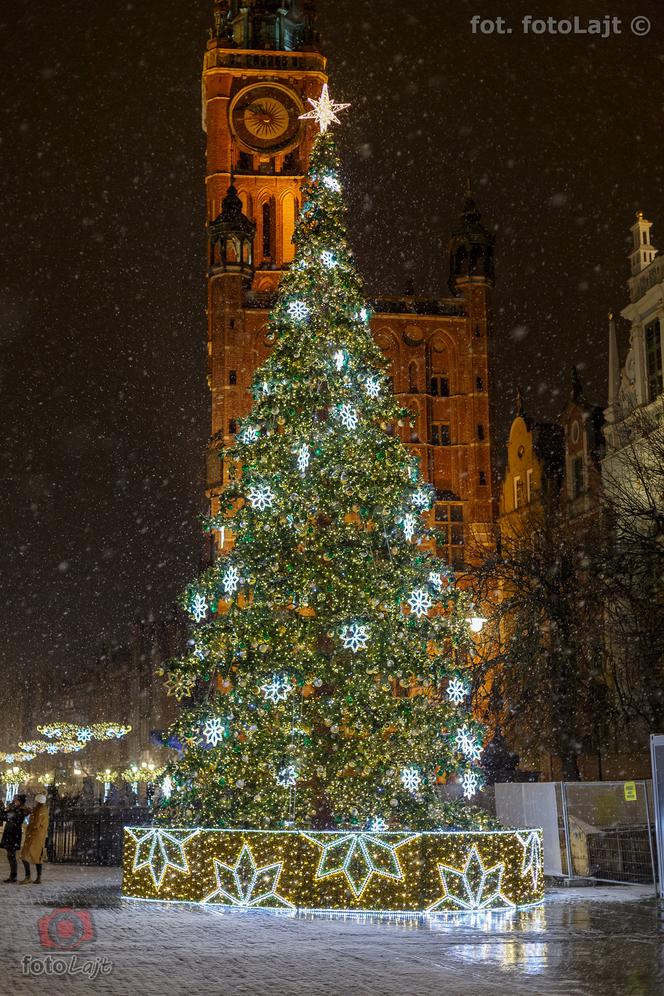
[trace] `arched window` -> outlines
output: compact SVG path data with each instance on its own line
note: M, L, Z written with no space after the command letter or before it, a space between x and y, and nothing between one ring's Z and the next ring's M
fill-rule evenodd
M294 256L295 248L292 240L295 226L296 214L296 204L294 196L290 193L286 193L281 201L282 219L283 245L282 249L284 262L290 262Z
M408 369L409 393L418 393L418 370L416 361L412 361L409 365Z
M272 255L272 214L270 201L266 201L262 207L262 255L264 259L270 259Z

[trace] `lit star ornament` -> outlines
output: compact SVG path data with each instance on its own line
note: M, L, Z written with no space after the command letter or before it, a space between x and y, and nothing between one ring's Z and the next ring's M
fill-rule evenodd
M367 625L357 623L353 623L341 630L341 638L345 649L349 649L354 653L365 649L369 638Z
M360 898L373 875L394 880L403 880L403 873L397 853L398 849L413 839L417 835L405 833L392 833L384 837L368 832L343 832L338 834L330 833L314 835L303 833L304 837L319 847L322 851L316 874L316 881L337 875L345 877L356 898Z
M319 127L321 133L325 133L332 123L340 123L338 118L337 113L350 107L349 103L344 104L335 102L330 98L329 93L328 84L324 84L322 90L319 100L308 98L308 103L312 105L312 110L300 116L300 120L315 120Z
M465 866L461 869L438 863L438 871L443 890L443 896L429 907L426 912L464 911L502 909L514 909L514 903L502 894L502 880L505 869L505 863L499 863L487 869L477 848L474 844L467 856Z

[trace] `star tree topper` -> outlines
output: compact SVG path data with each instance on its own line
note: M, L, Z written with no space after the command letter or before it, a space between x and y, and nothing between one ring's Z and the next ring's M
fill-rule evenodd
M308 103L312 105L312 110L300 116L300 119L311 119L315 120L319 127L321 133L325 133L332 123L340 123L336 113L348 108L350 104L335 103L330 97L327 84L324 83L320 99L318 101L308 97Z

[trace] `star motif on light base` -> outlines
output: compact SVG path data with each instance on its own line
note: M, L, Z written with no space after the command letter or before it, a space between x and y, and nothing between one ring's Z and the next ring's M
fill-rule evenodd
M403 880L403 874L398 858L397 849L416 837L416 834L392 834L392 841L378 834L365 832L343 832L336 834L325 834L324 836L302 835L322 849L322 852L316 874L317 881L335 875L344 875L357 900L363 894L373 875L394 880Z
M312 106L312 110L300 115L300 120L314 119L318 125L321 133L325 133L332 123L340 123L336 113L348 108L351 104L345 104L333 102L329 95L328 84L324 84L322 90L319 100L308 98L308 103Z
M156 890L159 891L163 883L166 872L170 868L183 873L189 873L189 868L184 848L188 841L197 835L199 831L168 831L151 828L145 829L131 829L127 831L136 843L136 849L132 869L135 873L146 867L149 870Z
M465 911L515 909L515 904L502 894L502 879L505 869L504 863L498 863L490 868L486 869L475 844L469 851L463 870L441 864L437 866L443 890L443 896L427 908L426 912Z
M279 862L259 867L256 862L250 847L245 842L234 865L228 865L214 857L213 862L217 888L203 900L204 904L215 902L249 908L265 905L293 909L294 905L277 893L283 862Z
M521 872L521 876L524 877L530 873L533 888L537 888L538 883L542 870L542 845L540 834L534 831L527 834L516 833L517 838L524 849Z

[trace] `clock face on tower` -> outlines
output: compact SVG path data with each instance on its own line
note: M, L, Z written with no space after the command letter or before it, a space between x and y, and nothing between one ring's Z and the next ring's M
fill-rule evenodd
M239 144L253 152L266 153L279 153L287 151L298 143L302 128L299 118L304 111L301 101L293 91L277 84L259 84L246 88L238 93L232 101L229 111L231 129Z

